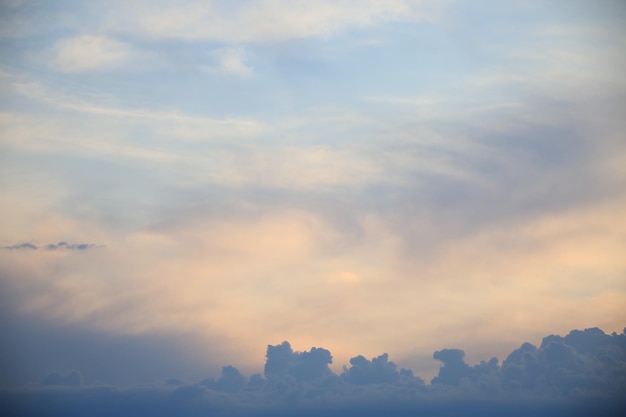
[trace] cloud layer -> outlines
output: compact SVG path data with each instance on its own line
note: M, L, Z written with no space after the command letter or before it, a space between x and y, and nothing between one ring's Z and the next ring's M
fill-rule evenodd
M0 1L0 281L0 338L10 372L0 376L10 383L22 383L57 369L80 369L88 386L98 379L112 384L147 382L179 367L187 380L206 381L183 392L230 396L243 385L289 387L321 378L355 390L402 385L410 392L435 385L446 391L486 385L508 393L550 389L561 379L586 391L576 381L598 367L571 341L540 345L543 334L562 334L571 328L596 326L620 333L626 319L626 229L625 62L623 58L626 9L619 1L567 0L514 2L455 0L284 1L280 0L64 1ZM535 365L553 356L569 357L565 373L535 371ZM266 373L253 377L264 353L257 347L281 340ZM535 344L505 363L479 360L507 356L523 339ZM238 365L215 379L205 377L228 363ZM142 355L144 345L159 344L156 354ZM296 347L325 346L298 352ZM51 380L67 380L62 372Z
M465 363L463 350L445 349L435 352L434 358L442 362L438 375L428 384L407 369L398 370L386 353L370 360L360 356L354 357L339 376L328 369L333 357L327 349L313 347L308 351L294 352L288 342L267 347L264 375L256 374L247 379L233 366L224 366L218 380L208 379L192 384L169 378L163 385L123 388L107 386L80 386L83 378L78 371L52 373L43 378L41 385L0 391L0 404L4 410L33 415L80 415L88 411L94 415L109 415L113 413L153 413L158 416L173 413L183 416L193 416L208 413L215 415L338 415L413 415L418 412L436 416L459 412L493 415L504 412L512 416L585 415L589 413L600 416L617 415L625 410L626 333L606 335L598 327L580 331L576 329L564 337L552 335L544 338L539 348L526 342L509 354L500 366L496 358L471 366Z

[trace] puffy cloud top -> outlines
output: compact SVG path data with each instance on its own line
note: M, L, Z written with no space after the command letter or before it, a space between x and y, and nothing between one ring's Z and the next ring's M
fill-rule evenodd
M326 349L315 347L303 352L294 351L288 342L267 346L265 376L256 374L247 379L233 366L224 366L218 380L209 379L190 384L177 380L169 380L159 386L122 388L98 386L80 386L83 378L78 371L51 373L44 378L39 388L0 391L0 410L25 415L84 415L88 409L90 415L134 414L167 415L243 415L250 416L289 415L294 416L333 415L429 415L434 416L459 414L527 416L580 415L610 416L623 415L626 409L626 333L609 335L596 328L581 331L575 330L564 337L552 335L545 338L538 348L527 342L511 353L500 366L496 358L470 366L464 361L465 353L459 349L441 349L432 356L443 363L437 376L429 386L407 369L398 370L386 353L369 360L360 355L353 358L340 376L335 374L327 367L332 361L331 353Z
M267 377L278 376L290 376L298 380L309 381L333 374L328 366L332 361L332 356L327 349L313 347L309 352L294 352L289 343L286 341L281 344L276 346L268 345L267 354L267 361L265 365L265 373Z

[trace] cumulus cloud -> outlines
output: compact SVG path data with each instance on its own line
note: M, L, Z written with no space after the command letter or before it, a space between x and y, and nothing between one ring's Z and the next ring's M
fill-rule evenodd
M459 385L462 378L467 377L471 374L471 368L464 361L465 352L459 349L442 349L444 350L434 352L433 358L442 361L445 365L439 369L439 375L432 380L433 383L439 383L457 386Z
M286 341L281 344L276 346L268 345L266 357L265 373L268 378L289 376L298 380L311 381L331 375L333 373L328 366L332 363L332 357L329 351L325 349L312 347L309 352L293 352L290 343Z
M388 354L386 353L374 358L370 361L361 355L350 359L350 368L345 367L342 376L345 381L349 383L358 385L379 384L392 384L402 380L406 383L410 383L416 387L425 385L422 379L414 376L412 370L402 368L399 372L395 363L388 360Z
M223 367L221 376L217 381L209 379L199 383L211 390L225 392L257 392L272 398L298 398L305 402L312 397L330 398L338 394L351 399L362 397L374 398L382 392L388 396L402 398L438 398L442 395L453 395L457 398L496 399L510 400L519 395L535 398L570 400L584 398L618 398L626 393L626 333L609 335L597 328L574 330L564 337L552 335L545 337L539 348L527 343L510 353L500 367L497 357L471 365L465 363L465 352L460 349L441 349L432 356L443 363L437 376L427 385L409 369L399 369L386 353L368 360L362 355L351 358L349 367L345 366L341 375L334 374L327 366L332 363L332 355L327 349L313 347L308 351L296 352L287 341L277 345L268 345L264 370L265 376L254 374L248 382L233 366Z
M601 395L623 395L626 382L626 333L608 335L598 328L591 328L583 331L575 330L564 337L552 335L544 338L539 348L527 343L514 351L503 362L501 373L501 384L504 389L512 391L522 391L536 393L550 393L554 395L569 395L576 396L582 393Z
M242 390L246 384L246 378L234 367L229 365L223 367L221 375L217 381L211 378L204 380L200 384L217 391L228 392L237 392Z
M594 328L581 331L575 330L564 337L551 335L545 338L539 348L527 343L512 352L500 367L496 358L471 366L465 363L463 350L457 349L441 349L433 357L443 363L439 375L427 386L408 369L398 370L386 353L369 360L362 356L354 356L340 377L327 369L332 360L330 352L320 347L301 352L294 351L288 342L267 346L265 377L256 373L248 380L233 366L224 366L218 380L208 379L189 385L178 379L150 386L124 388L101 386L80 386L82 378L79 372L54 372L46 376L39 386L9 390L0 390L0 410L31 415L83 415L87 409L90 415L138 414L195 416L200 415L258 416L371 415L497 415L524 416L585 415L606 416L621 415L626 409L623 399L626 392L626 333L606 335L601 329Z

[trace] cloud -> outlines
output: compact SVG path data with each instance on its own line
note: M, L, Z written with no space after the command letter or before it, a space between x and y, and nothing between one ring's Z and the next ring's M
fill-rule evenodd
M86 250L92 248L98 247L97 245L93 244L81 243L77 243L73 244L62 241L55 244L49 244L45 246L45 250L76 250L81 251Z
M433 417L451 415L509 415L515 417L565 415L580 416L592 415L604 417L620 415L626 410L624 401L626 376L626 333L608 335L596 327L580 331L574 330L564 337L554 335L545 337L539 349L527 344L511 353L500 368L496 359L470 366L465 364L463 350L443 349L433 355L444 363L438 380L427 386L408 370L398 371L385 353L369 361L360 355L352 359L352 367L339 377L328 370L327 366L331 359L330 352L321 348L313 348L307 352L294 352L288 342L268 347L264 378L258 373L248 380L233 366L224 366L219 380L206 379L198 383L169 382L130 387L95 385L81 385L80 372L55 372L45 376L43 385L0 389L0 411L11 410L13 414L83 416L88 409L93 416L135 414L195 416L206 415L252 416L377 415L428 415Z
M332 363L332 356L327 349L311 347L310 351L298 352L294 352L289 343L285 341L281 344L276 346L268 345L266 357L265 372L266 377L270 378L279 377L292 377L299 381L311 381L326 377L332 374L328 366Z
M200 67L204 70L211 73L244 77L250 76L254 71L253 67L245 63L246 59L245 52L242 48L236 47L228 47L215 50L209 53L210 57L216 62L212 65L207 65Z
M216 391L225 392L239 392L245 387L247 382L245 377L234 367L229 365L222 368L222 369L220 378L216 381L211 378L203 380L200 384Z
M84 251L89 249L103 247L98 245L89 243L70 243L63 241L56 243L52 243L40 246L34 244L29 242L7 246L2 247L7 250L36 250L40 249L50 251Z
M389 1L369 0L360 2L356 8L353 2L344 0L336 1L320 0L313 4L303 1L261 0L242 2L234 6L222 4L193 1L186 1L174 7L157 8L153 7L138 7L133 17L125 21L126 27L134 27L141 33L147 36L157 38L173 38L193 40L210 40L226 42L251 42L282 41L294 38L315 37L324 37L346 30L373 26L396 21L414 21L426 18L425 6L431 2L398 0Z
M187 172L190 163L194 165L194 173L201 166L206 167L205 152L198 152L198 144L207 147L226 144L230 147L247 143L273 131L270 125L255 118L239 117L210 117L171 110L167 111L148 107L127 107L110 105L108 95L85 95L83 91L66 91L45 83L15 81L15 74L7 74L7 78L11 78L10 88L14 93L59 110L68 112L65 118L53 117L45 119L38 118L38 123L34 124L31 115L18 113L5 113L0 120L2 128L10 139L3 142L20 149L35 151L39 150L60 151L75 155L116 158L123 156L159 162L183 163ZM158 138L161 146L145 146L141 139L127 133L138 128L143 129L148 127L153 138ZM110 122L117 119L116 125L123 128L112 131ZM181 141L197 145L181 146ZM224 148L217 151L224 152Z
M37 246L31 243L27 242L8 246L4 246L4 249L9 250L24 250L22 249L31 250L37 250L38 248Z
M77 73L106 70L116 68L124 64L130 53L130 47L124 43L104 36L88 35L80 35L72 38L68 38L57 41L49 51L51 61L50 66L60 72Z
M335 363L347 363L351 353L368 341L367 359L393 345L392 355L399 364L416 349L433 352L434 335L442 334L442 345L466 346L468 363L483 352L479 340L507 338L494 354L512 348L510 328L525 329L529 341L546 331L558 331L580 319L584 325L600 324L612 328L623 316L623 201L607 209L600 207L608 196L621 198L623 187L605 188L607 183L590 174L589 165L606 166L593 150L615 155L617 168L624 152L606 147L605 134L580 124L590 118L609 114L592 102L576 111L572 103L586 102L589 90L604 91L597 79L612 69L596 57L584 61L533 58L537 71L504 62L483 71L486 83L473 89L463 68L450 86L422 77L422 66L405 65L412 77L395 77L396 72L379 72L344 50L335 49L343 58L330 64L331 70L314 76L329 82L327 90L306 89L287 111L306 114L307 122L291 129L292 118L274 101L278 95L300 92L274 83L236 91L237 82L225 77L191 77L188 85L161 83L170 73L146 71L145 84L131 86L137 80L102 79L112 100L125 106L106 105L107 95L90 100L48 94L36 114L20 114L23 96L3 121L10 127L2 134L7 164L16 150L27 161L23 169L4 178L22 188L28 169L51 178L23 193L23 203L5 207L19 216L3 216L16 232L5 238L11 243L32 235L51 243L58 236L83 236L79 234L29 232L38 228L61 230L68 216L106 235L106 239L90 235L93 241L115 241L116 256L99 257L103 251L91 251L92 265L77 257L60 265L55 254L20 266L30 272L10 285L46 288L23 293L22 301L36 314L78 320L86 326L120 332L183 326L237 340L238 346L250 347L286 337L295 344L319 342L333 351ZM371 97L379 102L374 111L333 109L329 117L310 117L312 106L336 101L333 89L346 97ZM160 50L181 49L187 54L224 46L221 42L156 42L140 43ZM433 33L412 32L413 25L398 25L381 35L399 34L395 41L415 46L413 35ZM252 59L288 45L263 46L241 43ZM100 85L46 77L76 88L82 98ZM132 106L139 91L156 92L150 105ZM333 24L342 19L328 17L330 35L362 26ZM295 42L293 47L342 48L335 42ZM594 74L583 86L577 76L579 69ZM219 109L223 97L242 109ZM226 8L214 12L225 26L237 21L223 18ZM432 57L420 47L419 61L426 66ZM231 11L237 17L241 6L258 7L253 3L238 2ZM505 82L496 76L510 74L523 83ZM264 109L247 107L261 96ZM451 44L457 40L453 25L447 28ZM188 33L165 35L195 37L193 21ZM108 39L130 41L132 36L118 34ZM42 197L52 200L45 210L39 203ZM267 67L251 59L257 73ZM173 98L180 85L183 104ZM332 280L334 276L359 277L354 280ZM245 36L258 32L239 25ZM591 37L589 43L613 46ZM206 81L225 85L212 90ZM484 42L484 52L492 51L491 42ZM256 121L270 113L268 124ZM349 76L334 79L337 70ZM293 25L292 35L304 27ZM392 79L396 91L386 88ZM117 91L107 89L120 81ZM49 187L56 179L64 185Z
M626 381L626 333L608 335L598 328L574 330L564 337L553 335L544 338L539 348L527 343L514 351L503 362L501 373L501 384L506 390L537 393L549 392L555 395L575 396L583 394L620 395Z
M424 382L419 378L415 378L411 370L402 368L399 372L395 363L388 360L388 355L386 353L372 359L371 361L360 355L350 359L350 368L345 367L341 376L347 382L351 384L361 385L376 384L394 384L403 379L405 384L409 383L415 387L423 386Z
M442 349L444 350L434 352L433 358L443 362L444 366L440 368L438 377L433 378L432 383L439 383L449 385L458 386L463 378L471 375L472 370L464 361L465 352L459 349Z
M268 345L265 367L266 383L259 375L254 386L248 385L248 390L257 390L278 396L288 396L293 389L309 391L314 387L325 392L320 395L342 394L347 398L353 395L359 396L377 392L385 392L389 395L405 395L409 392L424 398L451 395L468 398L500 398L508 401L521 394L533 398L555 398L567 399L603 397L616 399L624 394L626 378L626 330L621 334L614 333L609 335L597 328L590 328L582 331L574 330L564 337L552 335L545 337L539 349L526 342L518 349L509 354L500 367L497 357L471 366L464 361L465 352L460 349L443 349L435 352L433 357L443 363L438 375L428 386L409 369L398 369L385 353L368 361L364 356L356 356L350 360L350 368L345 367L339 379L327 367L333 361L329 350L312 347L310 351L294 352L288 342L273 346ZM223 368L221 380L230 379L236 382L237 391L242 390L245 379L231 366ZM207 385L213 389L217 389L219 382ZM306 402L307 394L300 393L302 400Z

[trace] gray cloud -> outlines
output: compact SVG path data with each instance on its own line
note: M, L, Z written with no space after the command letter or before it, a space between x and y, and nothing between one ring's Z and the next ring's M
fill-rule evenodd
M295 352L288 342L267 346L265 377L256 373L247 379L233 366L224 366L217 381L210 378L197 383L187 384L179 379L169 379L162 383L142 387L80 386L82 379L78 371L54 372L47 375L39 386L0 390L0 411L33 416L124 415L174 415L189 416L212 415L246 416L389 415L474 415L547 416L564 415L583 416L587 415L606 416L622 415L626 409L624 400L626 381L626 331L621 334L606 334L600 329L574 330L564 337L554 335L545 337L539 348L527 343L510 353L500 367L496 358L471 366L466 363L461 349L441 349L433 356L444 364L429 386L406 369L399 370L386 353L369 360L362 356L355 356L339 377L327 368L332 361L331 352L322 348L312 348L308 351Z
M472 371L471 367L464 362L465 352L459 349L442 349L444 350L434 352L433 358L443 362L444 366L440 368L438 377L433 378L432 383L440 383L449 385L458 386L463 378L471 376Z
M265 368L265 378L259 374L252 375L248 383L235 367L229 366L223 368L221 377L216 381L210 379L199 383L211 391L238 393L240 401L246 402L245 396L261 396L266 404L286 403L307 404L317 401L343 400L348 401L368 400L383 401L390 398L420 400L443 398L510 401L524 397L536 401L557 399L563 403L588 398L620 399L626 392L626 333L609 335L597 328L583 330L574 330L564 337L552 335L545 338L539 348L527 343L510 353L500 367L497 357L472 365L466 364L464 351L459 349L441 349L432 356L443 363L437 376L427 385L409 369L400 369L384 354L369 360L360 355L350 359L350 367L345 367L341 375L334 374L327 366L333 361L330 352L322 348L313 348L309 351L295 352L287 341L277 345L268 345Z
M39 248L31 243L25 242L26 243L17 244L9 246L2 247L6 250L36 250Z
M90 243L69 243L65 241L60 241L57 243L52 243L44 245L39 246L29 242L7 246L2 247L6 250L42 250L55 251L59 250L78 251L84 251L89 249L103 247L98 245Z
M503 388L512 391L530 392L534 393L549 392L553 395L566 395L577 396L585 393L599 395L623 395L626 382L626 333L608 335L597 328L582 330L574 330L564 337L552 335L544 338L539 349L527 342L509 355L502 365L501 374L501 383Z
M396 383L402 381L415 387L424 386L424 381L420 378L416 378L411 370L402 368L399 372L395 363L388 360L388 355L386 353L372 359L371 361L360 355L350 360L351 368L344 367L342 376L345 381L352 384L362 385L375 384L387 384Z
M325 349L313 347L307 352L294 352L289 343L285 341L281 344L276 346L268 345L265 368L265 373L268 378L272 378L291 377L299 381L311 381L331 375L332 371L327 366L332 363L332 357L329 351Z
M77 243L73 244L62 241L55 244L49 244L45 246L45 250L77 250L81 251L97 247L95 244L81 243Z
M216 381L211 378L204 380L200 384L216 391L227 392L239 392L245 387L247 382L245 377L234 367L229 365L223 367L220 378Z

